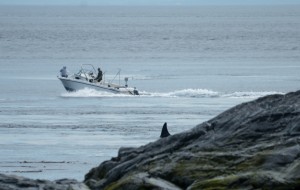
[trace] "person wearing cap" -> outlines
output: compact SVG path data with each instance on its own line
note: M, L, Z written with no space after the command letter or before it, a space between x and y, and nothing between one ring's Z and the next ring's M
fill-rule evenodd
M62 77L66 77L67 79L68 76L66 66L65 66L60 70L61 76Z
M98 69L98 74L96 78L93 80L97 80L99 83L102 79L103 75L103 73L99 67Z

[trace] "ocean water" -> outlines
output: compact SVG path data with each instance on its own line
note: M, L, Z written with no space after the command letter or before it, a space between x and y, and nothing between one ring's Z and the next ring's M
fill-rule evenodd
M56 7L2 6L0 10L0 143L0 173L21 175L26 177L48 179L71 178L82 180L89 169L116 155L121 146L140 146L158 139L164 122L168 123L169 133L174 134L188 130L233 106L268 94L281 93L298 90L300 85L300 6L235 6L177 7ZM73 93L67 93L57 78L60 68L66 65L70 73L77 72L82 64L91 64L104 70L107 78L113 78L118 69L122 69L121 77L129 77L129 85L137 87L141 96L129 96L104 93L86 89Z

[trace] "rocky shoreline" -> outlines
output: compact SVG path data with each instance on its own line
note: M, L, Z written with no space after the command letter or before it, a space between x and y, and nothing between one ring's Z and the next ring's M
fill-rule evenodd
M188 131L166 137L137 148L120 148L118 156L102 163L87 174L83 183L67 179L55 181L34 180L13 176L0 175L0 189L6 190L23 189L111 189L232 189L295 189L300 188L300 91L281 95L271 95L238 105L226 111L214 118L195 127Z
M34 180L18 176L10 175L6 175L0 174L0 189L3 190L23 190L21 189L28 190L88 190L89 188L83 183L70 179L63 179L54 181L42 180Z

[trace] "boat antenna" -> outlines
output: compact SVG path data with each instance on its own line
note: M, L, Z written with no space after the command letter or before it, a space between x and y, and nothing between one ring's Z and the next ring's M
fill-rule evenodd
M119 75L119 86L120 84L120 75L121 69L119 69L117 73L114 77L110 82L111 83L115 80L118 75Z
M128 87L128 77L126 77L124 78L125 82L125 87Z

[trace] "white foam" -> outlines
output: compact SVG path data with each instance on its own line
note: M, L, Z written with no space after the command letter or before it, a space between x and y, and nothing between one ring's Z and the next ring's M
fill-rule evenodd
M259 92L249 91L247 92L237 92L225 94L221 95L224 97L233 98L257 98L268 95L275 94L285 94L281 92L269 91L263 91Z
M196 98L216 98L220 97L227 98L256 98L268 95L275 94L283 94L282 92L268 91L255 92L253 91L241 91L237 92L223 93L207 89L184 89L182 90L178 90L170 92L153 92L141 91L139 92L140 96L145 97L156 97L175 98L179 97ZM63 97L83 98L88 97L139 97L125 94L117 94L106 92L104 92L86 88L86 89L81 90L74 92L67 92L60 95Z
M79 90L75 92L70 92L62 93L61 96L64 97L82 98L89 97L129 97L133 95L121 94L116 94L107 92L99 91L93 89L85 88L86 89Z
M168 97L172 98L177 97L190 97L194 98L207 97L213 97L218 96L219 93L211 90L205 89L184 89L182 90L178 90L170 92L151 92L141 91L138 93L142 96L159 97Z
M168 93L170 96L183 97L191 97L195 98L208 97L215 97L219 96L219 92L214 91L206 89L182 89L184 90L180 90Z

